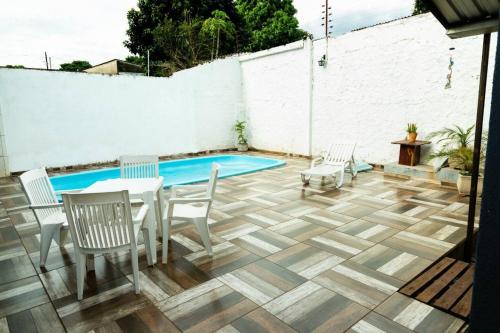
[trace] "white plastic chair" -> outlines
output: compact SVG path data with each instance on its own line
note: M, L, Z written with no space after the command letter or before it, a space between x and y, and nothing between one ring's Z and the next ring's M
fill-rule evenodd
M356 177L357 173L354 156L354 152L356 147L356 143L344 143L342 144L332 144L330 148L327 152L322 153L322 156L313 160L310 168L301 172L301 176L303 184L308 184L311 177L314 176L324 177L331 176L335 177L337 189L343 186L345 170L351 173L353 178Z
M159 160L158 156L152 155L125 155L120 157L120 178L159 178Z
M67 236L68 230L68 225L66 217L62 210L63 204L58 202L56 195L45 169L41 168L28 171L22 174L19 178L31 208L40 227L40 268L45 266L52 239L56 241L59 246L63 246Z
M209 232L208 221L208 217L215 192L218 173L220 165L213 163L209 181L207 185L172 185L170 198L168 199L163 220L163 235L162 262L167 264L168 245L172 220L186 221L194 224L198 231L209 256L212 256L212 249ZM200 197L180 197L177 191L181 189L186 190L206 189L204 196Z
M116 252L130 249L133 272L133 277L136 294L140 292L137 246L138 232L144 228L144 222L148 209L148 205L142 206L136 217L132 218L128 191L115 192L83 194L71 194L63 193L63 201L74 245L77 271L77 296L80 301L83 297L83 290L86 271L86 256L91 255Z

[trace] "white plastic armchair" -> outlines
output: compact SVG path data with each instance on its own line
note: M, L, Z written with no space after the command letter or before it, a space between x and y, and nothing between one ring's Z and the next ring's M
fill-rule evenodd
M351 173L353 178L356 177L357 173L354 156L354 152L356 147L356 143L333 143L328 151L322 152L320 157L312 160L310 169L305 170L301 172L302 181L306 185L309 181L311 176L319 176L323 177L328 176L336 176L336 183L337 187L342 187L344 180L344 175L346 170Z
M56 195L45 169L41 168L28 171L22 174L19 178L31 208L40 227L40 268L45 266L52 239L60 246L63 246L67 236L68 230L68 225L66 216L62 210L63 204L58 202Z
M134 284L136 293L140 293L137 246L138 232L144 229L144 221L149 208L148 205L143 205L135 218L132 217L129 193L126 191L100 193L78 194L63 193L63 201L74 245L77 270L77 297L80 301L83 297L83 290L86 271L87 255L111 253L130 249Z
M129 179L132 178L159 178L159 160L158 156L152 155L125 155L120 157L120 177Z
M193 223L198 231L201 239L209 256L212 256L212 249L209 232L208 221L208 217L212 204L216 188L217 178L219 170L219 165L214 163L212 167L208 184L204 185L174 185L171 189L171 195L167 202L167 205L163 219L163 230L162 234L163 238L162 259L163 264L168 262L168 243L170 236L171 224L172 220L184 221ZM186 190L195 190L204 189L203 196L199 197L182 197L178 191L179 189Z

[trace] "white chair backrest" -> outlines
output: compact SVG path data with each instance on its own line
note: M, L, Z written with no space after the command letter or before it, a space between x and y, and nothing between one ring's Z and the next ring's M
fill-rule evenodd
M353 156L356 145L355 143L336 143L331 145L330 149L325 159L325 163L345 163L351 160Z
M58 203L56 195L45 169L41 168L28 171L19 176L20 181L26 195L31 206L32 205L45 205ZM61 212L61 208L48 208L44 209L33 209L36 219L41 226L47 218L54 214Z
M159 178L159 160L158 156L152 155L139 155L135 156L132 155L128 156L120 156L120 177L129 179L134 178Z
M63 201L73 241L75 245L82 249L93 250L102 250L114 248L135 243L135 236L134 232L128 191L115 192L84 194L63 194Z
M219 164L213 163L212 166L211 172L208 184L207 193L207 197L213 198L215 193L217 180L219 170L220 166Z

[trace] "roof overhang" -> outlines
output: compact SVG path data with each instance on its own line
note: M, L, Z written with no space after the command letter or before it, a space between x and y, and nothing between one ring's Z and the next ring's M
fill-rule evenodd
M451 38L460 38L494 32L498 31L500 4L500 0L422 0L433 14L447 30L447 35Z

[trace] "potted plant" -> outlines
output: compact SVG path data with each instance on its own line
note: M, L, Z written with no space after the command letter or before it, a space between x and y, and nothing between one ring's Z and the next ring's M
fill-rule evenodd
M414 143L416 141L417 135L417 125L414 123L408 123L407 126L407 139L410 143Z
M237 139L238 143L237 147L238 151L243 152L248 151L248 144L246 136L246 122L244 121L237 121L234 127L234 129L237 135Z
M436 143L442 144L440 150L430 155L430 159L441 157L448 157L448 165L453 168L459 170L459 175L457 181L457 186L458 192L462 195L466 195L470 194L472 170L473 166L473 145L474 125L465 129L456 125L453 127L444 129L430 133L427 139L440 138ZM484 134L482 140L482 149L480 157L480 161L484 161L485 144L487 141L487 134ZM479 175L478 184L478 194L482 194L483 181L483 177Z

